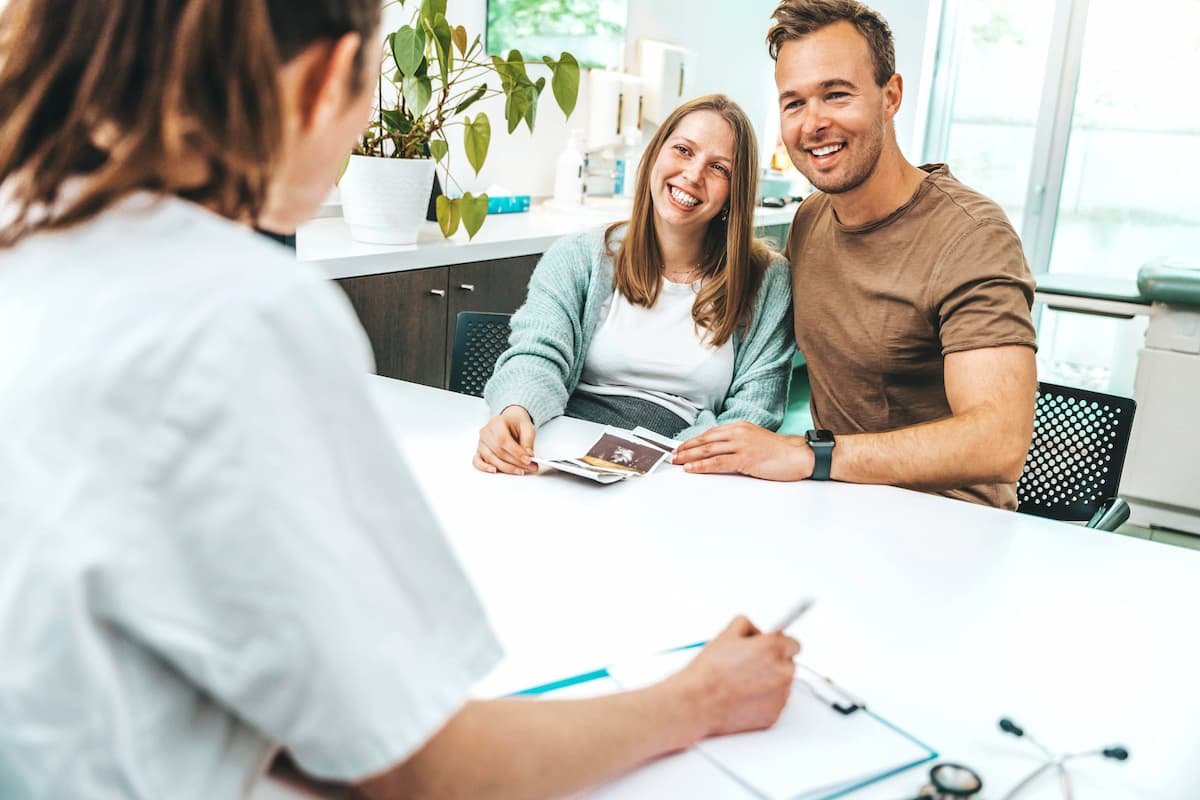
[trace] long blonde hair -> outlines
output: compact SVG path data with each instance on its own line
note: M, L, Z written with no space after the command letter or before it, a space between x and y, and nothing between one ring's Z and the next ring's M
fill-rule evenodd
M772 255L768 247L754 237L753 216L758 197L758 159L756 135L744 111L725 95L713 94L686 102L668 116L649 143L638 171L631 219L608 227L604 241L614 259L614 287L632 304L653 308L662 285L661 268L663 261L655 233L654 208L650 175L661 150L682 119L696 111L711 111L721 116L730 126L734 136L734 152L727 212L712 219L705 233L700 269L705 280L693 305L692 316L697 327L708 330L712 346L719 347L729 340L738 328L749 324L759 287ZM618 244L615 233L624 227L624 236Z

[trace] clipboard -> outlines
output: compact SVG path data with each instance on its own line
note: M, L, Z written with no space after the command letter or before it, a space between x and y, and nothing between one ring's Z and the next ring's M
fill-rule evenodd
M689 750L653 761L595 791L594 797L686 796L697 799L831 800L938 758L938 753L908 732L869 709L865 701L800 663L792 695L779 721L770 730L706 739ZM641 661L614 665L517 691L514 696L594 696L648 685L686 665L704 642L670 650Z

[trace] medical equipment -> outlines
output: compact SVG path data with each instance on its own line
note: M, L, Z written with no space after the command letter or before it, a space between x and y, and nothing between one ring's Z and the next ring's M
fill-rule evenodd
M1072 800L1073 796L1070 780L1065 766L1066 762L1077 758L1097 755L1117 761L1127 760L1129 756L1127 748L1118 745L1102 748L1057 755L1029 735L1009 718L1001 718L998 723L1001 730L1011 735L1028 740L1044 754L1046 760L1004 795L1002 800L1014 800L1041 775L1051 769L1057 770L1064 800ZM983 784L982 778L970 768L955 763L943 763L932 766L929 776L929 782L913 800L966 800L975 796L981 791Z
M1200 267L1173 260L1161 260L1144 265L1139 272L1138 287L1142 295L1152 301L1145 345L1139 356L1134 391L1139 410L1133 426L1121 493L1129 500L1135 524L1169 528L1200 535L1200 425L1196 413L1196 399L1200 394Z

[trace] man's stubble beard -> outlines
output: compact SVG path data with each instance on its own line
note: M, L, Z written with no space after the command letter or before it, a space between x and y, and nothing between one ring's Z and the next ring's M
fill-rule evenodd
M842 194L858 188L872 176L881 158L885 136L885 125L872 126L876 135L865 141L860 141L860 145L866 148L859 161L851 163L847 177L835 183L823 183L821 174L808 175L803 169L799 170L816 189L826 194ZM804 159L807 163L807 154Z

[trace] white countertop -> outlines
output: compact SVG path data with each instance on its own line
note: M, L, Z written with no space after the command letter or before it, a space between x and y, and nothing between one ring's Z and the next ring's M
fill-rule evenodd
M422 225L417 244L405 246L366 244L352 240L347 223L339 216L314 219L300 228L297 234L297 255L300 260L317 263L329 278L343 278L452 265L543 253L558 237L606 225L628 217L629 205L623 200L599 199L577 212L557 211L543 204L537 204L527 213L491 215L472 241L463 230L446 240L435 222ZM756 208L755 223L759 227L790 224L799 204L792 204L779 209Z

